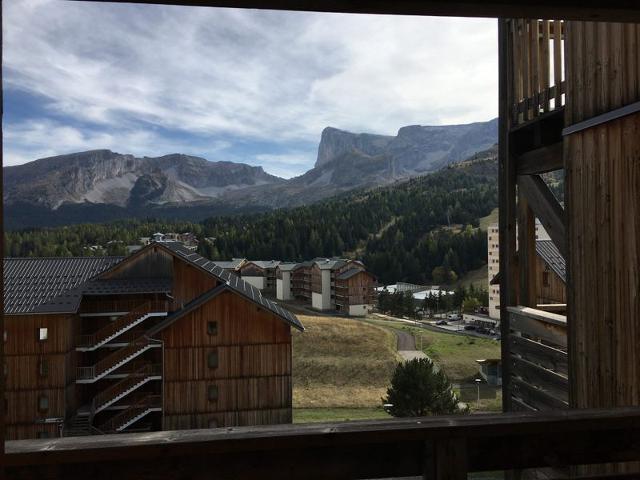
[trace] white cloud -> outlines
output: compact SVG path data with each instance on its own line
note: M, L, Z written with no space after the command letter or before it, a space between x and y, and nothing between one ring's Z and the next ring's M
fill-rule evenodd
M159 143L173 152L185 146L154 133L153 128L218 139L226 135L281 144L285 151L292 142L317 142L324 126L389 134L408 124L440 124L487 120L497 114L497 53L496 22L492 20L410 17L369 16L71 2L48 0L16 0L4 3L5 94L20 91L39 96L50 115L91 124L94 132L101 128L105 135L61 129L63 141L55 141L50 149L98 148L89 141L114 145L118 151L153 153ZM35 138L14 136L8 140L12 162L22 161ZM114 134L113 130L133 132Z

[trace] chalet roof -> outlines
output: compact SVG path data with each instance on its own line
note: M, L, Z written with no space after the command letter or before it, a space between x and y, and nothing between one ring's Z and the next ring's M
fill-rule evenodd
M119 263L124 257L38 257L34 258L5 258L3 275L4 283L4 314L21 314L39 312L64 313L76 311L82 295L80 287L87 280Z
M361 269L355 268L350 268L352 269L347 270L339 275L337 277L338 280L346 280L358 274L359 273L367 273L367 272Z
M105 279L97 279L88 281L82 285L82 293L86 295L110 295L126 293L131 294L160 293L170 293L172 290L172 278L127 278Z
M246 260L247 259L241 258L233 258L232 260L228 261L214 261L215 265L219 266L220 268L227 269L235 270L239 268Z
M295 263L280 263L278 266L278 268L282 271L291 271L295 269L299 264Z
M314 263L322 270L333 270L339 268L343 266L347 263L345 260L339 259L314 259Z
M566 283L566 263L564 258L555 245L552 240L538 240L536 243L536 252L551 269Z
M224 270L213 262L188 249L178 242L162 242L150 244L166 248L178 257L183 259L192 265L208 273L224 283L223 287L232 290L273 313L294 327L302 331L305 329L295 315L284 309L274 302L262 296L260 290L246 282L236 275Z
M256 261L249 261L249 263L251 263L263 269L274 268L275 268L282 262L275 260L270 260L266 261L258 260Z

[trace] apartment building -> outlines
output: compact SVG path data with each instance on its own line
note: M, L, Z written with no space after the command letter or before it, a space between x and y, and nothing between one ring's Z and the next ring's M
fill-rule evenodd
M6 379L6 439L18 439L140 431L187 429L292 422L291 328L304 330L296 316L264 297L258 289L176 242L151 243L128 257L38 258L4 258L5 373Z

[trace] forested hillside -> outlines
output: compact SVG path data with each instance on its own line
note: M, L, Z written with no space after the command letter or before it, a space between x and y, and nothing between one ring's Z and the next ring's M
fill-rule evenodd
M79 225L60 228L18 231L5 233L5 254L12 256L31 256L85 255L95 253L88 249L91 245L105 246L104 253L123 254L126 246L138 243L138 238L159 231L194 232L199 236L201 254L213 259L228 259L232 257L245 257L253 259L275 259L296 261L316 257L345 256L362 259L381 282L409 281L415 283L452 283L457 277L486 263L486 233L477 229L478 220L497 206L497 188L493 168L483 169L475 163L471 167L467 164L387 187L341 196L313 205L258 214L211 218L199 223L159 221L122 221L109 224Z

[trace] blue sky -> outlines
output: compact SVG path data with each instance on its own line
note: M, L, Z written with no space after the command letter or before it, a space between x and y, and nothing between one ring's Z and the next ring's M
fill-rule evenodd
M3 2L4 68L4 165L14 165L53 155L102 148L145 157L179 152L201 156L210 160L230 160L263 166L267 172L288 178L300 174L313 166L322 129L331 126L351 131L394 135L400 127L411 124L434 125L489 120L497 115L497 25L496 20L350 15L73 2L50 0L14 0Z

